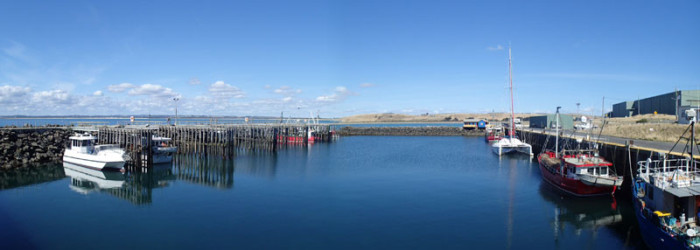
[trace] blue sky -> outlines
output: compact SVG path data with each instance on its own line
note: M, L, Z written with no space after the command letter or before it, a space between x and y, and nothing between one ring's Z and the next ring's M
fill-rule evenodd
M613 103L670 92L675 89L700 89L700 48L700 1L334 1L3 1L0 8L0 115L102 115L173 114L175 109L174 97L178 97L178 113L188 115L278 115L283 111L288 115L304 116L317 111L323 117L335 117L366 113L473 113L508 110L507 46L512 45L516 112L548 112L559 106L570 113L576 111L576 103L581 103L581 111L600 114L602 98L606 97L607 109Z

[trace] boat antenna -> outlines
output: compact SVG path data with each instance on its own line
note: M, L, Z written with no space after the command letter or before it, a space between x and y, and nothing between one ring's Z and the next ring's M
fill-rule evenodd
M555 158L558 158L559 156L559 148L558 144L559 140L559 111L561 107L562 106L557 106L556 111L556 119L555 132L556 136L555 145Z
M513 95L512 66L511 48L509 45L509 76L510 90L511 108L511 112L510 131L509 135L512 139L514 135L515 126L514 121L514 112Z

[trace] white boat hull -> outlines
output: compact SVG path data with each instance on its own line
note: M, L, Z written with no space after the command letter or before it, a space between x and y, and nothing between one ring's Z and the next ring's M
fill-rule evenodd
M511 139L505 138L495 142L491 145L493 152L500 156L502 155L514 153L523 153L528 155L533 156L530 144L524 143L517 139Z
M66 150L63 157L63 161L69 163L83 167L95 170L110 170L119 171L124 168L125 162L123 158L119 159L115 158L113 159L102 157L96 155L77 153L72 151Z

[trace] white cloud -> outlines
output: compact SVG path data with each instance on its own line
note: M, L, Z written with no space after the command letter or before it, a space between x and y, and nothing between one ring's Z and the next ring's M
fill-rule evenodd
M287 102L291 102L293 99L293 97L290 96L286 97L285 97L281 100L286 103Z
M293 96L302 93L302 90L300 89L294 89L290 87L286 86L283 86L279 88L274 90L274 93L279 94L285 96Z
M178 94L174 92L171 88L167 88L160 85L152 84L142 84L144 85L137 86L131 89L128 93L130 95L145 95L155 97L165 97L169 98L178 96Z
M121 83L119 84L109 85L108 88L109 91L112 92L118 93L123 92L128 89L134 88L136 86L130 83Z
M59 104L69 104L73 102L71 95L67 92L63 90L51 90L49 91L45 91L37 92L33 94L32 99L33 103L44 107Z
M236 98L240 99L245 97L245 93L243 91L236 87L229 84L227 84L223 81L218 81L209 86L209 90L213 95L222 98Z
M339 86L335 88L334 93L330 94L331 95L317 96L316 101L327 103L338 102L346 99L348 96L356 94L347 89L347 88L343 86Z
M504 50L504 47L501 45L499 44L495 46L491 46L487 47L487 50L492 51L499 51Z
M103 96L103 92L100 90L96 90L98 91L93 92L93 96Z
M14 104L23 102L25 100L25 96L31 92L31 88L25 87L8 85L0 86L0 104Z
M361 86L359 87L366 88L373 87L376 85L372 83L363 83L359 85Z

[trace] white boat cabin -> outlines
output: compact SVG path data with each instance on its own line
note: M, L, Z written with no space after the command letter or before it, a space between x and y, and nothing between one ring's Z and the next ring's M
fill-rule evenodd
M77 134L73 136L69 137L69 138L71 142L71 146L70 150L73 151L81 153L91 154L95 150L95 146L97 139L97 137L91 135L86 133L87 134Z

